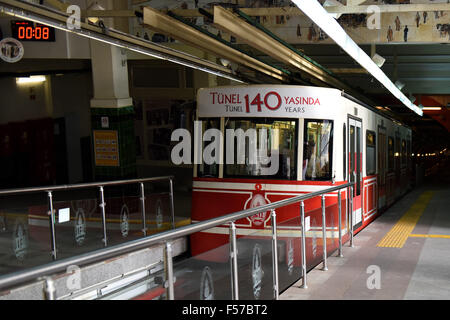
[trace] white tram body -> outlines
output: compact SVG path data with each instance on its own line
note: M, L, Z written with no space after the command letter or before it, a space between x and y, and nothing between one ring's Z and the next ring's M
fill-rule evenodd
M220 144L219 163L209 165L205 163L194 166L192 221L200 221L264 204L350 182L356 181L353 198L353 221L355 234L366 226L409 188L411 169L410 155L411 145L411 129L383 115L381 111L365 105L336 89L302 86L272 85L250 85L221 87L200 89L197 98L197 120L201 121L203 133L211 127L221 131L223 138ZM245 131L251 128L257 130L268 129L268 150L279 150L279 169L276 174L263 176L258 168L265 165L250 165L247 148L244 164L226 163L226 147L239 142L227 140L226 129L241 129ZM209 251L228 243L228 226L221 226L191 236L191 251L194 256ZM316 216L320 208L320 198L305 201L306 218L308 225L307 239L310 248L307 254L309 261L320 255L314 246L320 240L321 219ZM349 220L344 209L340 218L337 212L337 193L326 196L327 216L327 233L334 240L338 231L337 222L341 218L344 241L348 240ZM268 212L236 222L238 237L251 237L255 230L270 229L270 216ZM298 232L299 205L291 205L277 210L277 219L289 238L289 230ZM227 254L210 255L207 259L223 261L229 258ZM343 208L348 208L347 201L348 196L346 190L342 194ZM196 147L204 149L209 143L205 142ZM286 258L291 245L286 245ZM330 250L336 247L331 245Z

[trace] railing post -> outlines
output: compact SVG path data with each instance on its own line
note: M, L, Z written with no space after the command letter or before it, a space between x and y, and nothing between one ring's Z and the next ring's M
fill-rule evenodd
M166 242L165 247L165 277L166 299L170 300L174 300L174 281L175 281L173 273L172 247L169 242Z
M140 184L140 188L141 198L140 196L141 204L142 217L143 223L142 221L143 232L144 238L147 234L146 232L147 230L146 225L146 221L145 202L145 192L144 183L141 182Z
M173 181L171 177L169 182L170 188L170 207L172 218L172 228L175 229L175 219L174 206L174 202L173 185Z
M52 192L48 190L48 194L49 214L49 219L51 235L51 241L52 259L56 261L57 255L56 243L55 224L55 214L53 206Z
M305 216L304 207L304 203L302 200L300 204L301 212L301 238L302 236L301 243L301 249L302 269L302 273L303 279L301 288L307 289L307 285L306 264L306 242L305 244L306 239Z
M100 202L99 207L101 208L102 220L103 233L103 237L102 241L103 241L105 247L107 246L107 242L106 223L106 213L105 208L106 204L104 200L104 190L103 186L99 186L100 196Z
M347 187L346 190L346 213L345 215L346 219L345 223L346 221L345 227L346 225L346 231L348 234L350 229L349 216L350 206L349 201L350 187Z
M342 189L338 190L338 217L339 223L338 221L339 235L339 257L343 257L342 248L342 208L341 190Z
M236 227L234 222L230 222L230 249L231 273L232 279L231 277L232 291L232 299L235 300L239 300L238 276L237 254L236 235Z
M44 280L44 292L45 300L56 300L56 289L54 283L54 282L50 277L46 277Z
M326 232L326 222L325 203L325 195L323 195L321 196L322 208L322 222L323 242L323 266L322 270L325 271L327 271L328 270L327 265L327 246L326 239L327 241Z
M279 297L279 283L278 278L279 280L278 266L278 262L277 241L277 229L276 214L275 210L271 210L272 235L272 251L273 273L273 283L274 297L277 301Z
M354 247L353 242L353 186L351 186L350 189L350 247Z

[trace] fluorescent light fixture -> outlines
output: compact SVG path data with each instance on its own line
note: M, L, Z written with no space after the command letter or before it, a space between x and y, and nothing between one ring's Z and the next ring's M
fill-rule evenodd
M221 58L219 59L221 64L225 67L230 67L231 63L230 61L226 59Z
M327 11L322 7L318 1L314 0L292 0L297 6L301 10L345 51L383 85L398 99L407 107L420 115L423 115L422 110L412 103L392 82L384 73L360 47L351 39L337 21L331 17Z
M423 107L423 109L421 110L428 111L439 111L443 109L440 107Z
M380 68L383 66L386 60L386 59L376 53L372 56L372 59L376 65Z
M395 83L395 86L399 89L397 90L401 90L405 87L405 83L404 83L399 80L398 79Z
M89 6L88 11L101 11L106 10L96 2ZM99 20L99 18L97 17L88 17L88 20L94 24L96 24Z
M344 5L336 0L325 0L324 4L323 2L323 7L328 7L333 6L331 7L342 6ZM340 13L328 13L329 15L335 19L339 19L342 14Z
M33 76L29 77L22 77L16 78L16 83L19 84L34 84L41 83L46 81L46 77L44 76Z

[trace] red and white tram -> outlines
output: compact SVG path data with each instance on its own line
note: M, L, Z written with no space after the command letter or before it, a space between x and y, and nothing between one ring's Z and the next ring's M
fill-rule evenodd
M355 181L353 200L353 221L355 234L371 222L409 188L411 169L410 155L411 145L411 129L387 117L378 110L365 105L336 89L301 86L271 85L251 85L200 89L197 98L197 119L201 122L203 131L212 128L219 129L224 138L220 145L220 163L208 165L204 163L194 166L194 174L192 204L192 222L200 221L295 196ZM266 164L248 164L251 155L246 151L244 164L226 163L226 146L234 145L237 141L227 141L226 129L260 130L266 129L269 137L267 149L278 150L279 158L278 170L275 174L263 176L260 169ZM217 254L201 255L229 243L228 225L191 235L191 252L193 256L202 256L209 261L224 262L228 260L228 253L215 250ZM314 246L321 241L320 197L305 201L306 220L308 225L307 240L307 260L315 265L320 262L320 250ZM299 205L291 205L277 210L277 219L284 232L279 234L279 239L285 240L284 256L299 264L299 254L292 258L292 247L300 248L298 236L289 238L289 230L298 231ZM327 216L327 230L331 239L336 238L338 218L342 220L344 241L348 239L349 221L345 208L339 218L336 193L326 196ZM236 222L238 238L249 237L257 230L270 229L270 215L268 211ZM343 208L346 207L347 192L342 192ZM289 245L287 239L294 239ZM330 251L337 247L330 245ZM205 143L198 148L207 147Z

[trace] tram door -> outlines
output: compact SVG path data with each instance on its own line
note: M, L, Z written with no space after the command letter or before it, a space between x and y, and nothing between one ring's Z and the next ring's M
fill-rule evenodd
M362 132L362 125L361 121L349 118L349 182L355 182L355 185L353 189L353 221L354 231L362 225L362 154L362 146L361 142Z
M387 164L386 158L387 154L386 141L386 128L379 126L378 129L378 200L379 198L378 205L378 209L384 208L386 204L386 171L387 167L386 162Z

